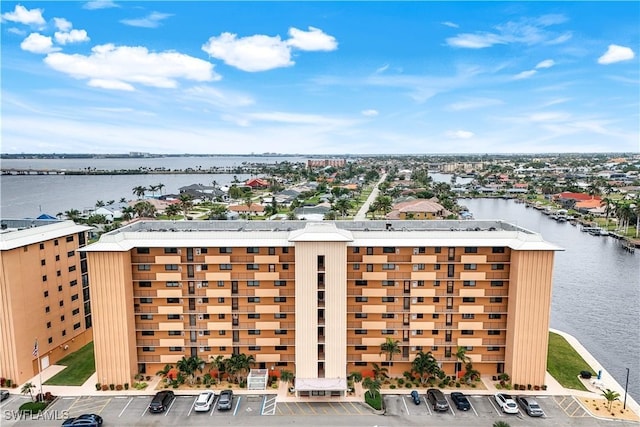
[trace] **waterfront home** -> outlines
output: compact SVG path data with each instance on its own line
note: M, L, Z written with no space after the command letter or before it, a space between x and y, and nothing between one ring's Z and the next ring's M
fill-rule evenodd
M439 203L437 198L433 198L431 199L417 199L399 203L393 206L391 212L386 215L386 219L414 219L418 220L423 219L442 219L452 214Z

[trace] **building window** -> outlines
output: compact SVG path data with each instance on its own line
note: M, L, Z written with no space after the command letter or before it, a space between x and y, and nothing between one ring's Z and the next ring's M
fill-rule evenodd
M220 270L232 270L232 265L230 264L220 264L219 267Z
M493 336L500 335L500 331L498 330L488 330L488 335Z
M247 282L247 286L250 287L259 287L260 283L259 281L255 280L248 280Z
M487 351L499 351L500 349L500 347L494 346L488 346L487 349Z
M474 335L474 331L472 330L461 330L461 335Z
M388 297L382 297L382 302L385 303L391 303L395 302L395 298L391 296L392 297L386 296Z
M492 249L492 253L505 253L505 248L503 247L493 247Z
M502 287L504 285L503 281L496 280L492 280L490 284L493 287Z
M395 254L396 250L396 248L394 247L383 247L383 253L386 254Z
M218 313L218 318L219 320L223 320L225 319L225 315L224 313L220 313L219 315Z
M60 255L56 255L55 257L55 261L60 261Z
M168 320L180 320L180 315L178 314L168 314L167 317Z
M360 319L369 317L368 316L368 314L366 313L357 312L359 313L355 313L355 318Z
M274 297L274 302L279 303L286 303L287 301L287 297Z
M148 264L140 264L137 266L137 270L140 271L149 271L151 270L151 266Z
M71 296L71 301L75 301L78 300L79 297L78 294L75 294Z
M472 280L467 280L463 281L463 286L468 287L475 287L476 285L476 281Z
M174 247L170 247L168 248L164 248L164 253L167 254L176 254L178 253L178 249Z
M258 313L248 313L248 318L251 319L260 319L260 314Z
M57 270L56 275L58 277L62 276L61 275L61 270Z
M268 255L275 255L276 252L275 247L269 247L268 250Z
M247 264L247 270L259 270L259 265L257 264L253 264L253 263L251 264Z
M219 304L223 304L225 302L225 298L223 297L218 297L217 303L218 302Z
M219 253L222 254L231 254L232 252L232 248L228 247L220 247L219 249Z
M48 338L48 343L51 344L52 344L53 340L53 338L51 337Z
M395 331L392 329L384 329L380 332L384 335L391 335L395 334Z
M45 275L42 276L42 281L45 282L47 281L47 276Z
M74 315L74 316L79 314L80 313L80 309L78 308L76 308L72 310L72 315ZM152 319L152 316L150 315L143 315L142 317L141 315L141 318L145 318L143 316L151 316Z
M475 301L475 297L463 297L462 300L463 303L474 303Z
M284 270L289 270L289 264L287 263L285 263L281 265L283 271Z
M143 348L142 346L142 351L145 352L153 352L155 351L155 347L145 346Z
M208 248L200 248L201 254L208 254Z
M138 247L136 250L137 254L148 254L150 253L150 249L147 247Z
M260 297L248 297L248 302L251 303L260 303Z
M367 350L367 346L363 345L356 345L355 348L355 350L360 351L365 351Z
M59 301L59 306L62 307L64 306L64 301L62 300Z
M141 330L141 335L144 336L154 336L155 334L153 330L143 330L142 332ZM168 332L173 332L171 331L170 331ZM168 334L171 335L171 333Z
M287 318L287 314L285 313L275 313L274 316L275 319L285 319Z
M166 282L166 287L179 287L180 285L180 283L175 281L168 281L170 282Z
M467 254L476 253L478 252L478 248L476 247L465 247L464 249L464 253Z
M439 287L441 283L440 280L434 280L433 282L433 286L435 287Z
M501 319L502 315L498 313L489 313L488 319Z
M438 303L440 302L440 298L438 297L433 297L433 301L434 303Z
M433 313L432 315L432 319L437 319L439 318L439 314L437 313Z
M355 302L365 303L363 302L368 302L368 297L364 296L356 296L355 300L357 301Z
M248 335L260 335L260 330L255 329L252 329L248 330Z
M63 315L60 316L60 321L63 322L64 322L65 318L65 316Z
M380 316L384 319L393 319L395 318L395 314L393 313L382 313L382 316Z
M169 304L176 304L180 303L180 299L178 298L167 298L166 301Z
M287 335L287 333L288 331L284 329L278 329L276 330L275 331L275 335Z
M48 328L51 328L51 322L50 321L46 323L46 327Z
M259 252L259 248L257 247L247 247L246 252L249 254L258 254Z
M373 247L367 247L366 250L366 254L369 255L373 255Z
M169 346L169 351L177 352L181 352L183 351L183 347L177 346L171 346L170 348Z
M491 269L494 270L504 270L504 264L492 264Z
M49 296L49 292L48 291L44 291L44 296L45 298Z
M165 267L165 271L178 271L179 269L178 265L176 264L166 264Z
M355 283L356 286L367 286L367 280L363 280L359 279L360 280L356 280Z
M284 280L277 280L275 281L274 282L274 286L279 287L286 286L286 281Z
M502 297L490 297L490 302L493 303L502 303Z
M358 254L360 252L360 248L358 247L354 247L353 246L352 251L354 254Z
M438 254L441 253L442 248L440 247L434 247L434 253Z
M391 280L383 280L382 282L382 286L395 286L395 281Z
M150 281L141 281L143 282L139 282L138 285L141 288L148 288L152 287L152 285Z
M413 270L416 271L421 271L425 270L425 264L421 263L417 264L414 264L413 266Z
M41 266L45 266L46 264L46 260L42 259L41 262Z
M73 257L75 255L75 251L69 251L68 253L67 251L67 256L69 257Z
M367 330L365 329L356 329L355 332L356 335L365 335L367 334Z
M464 264L464 270L477 270L477 264Z
M474 319L476 315L468 313L463 313L462 315L462 319Z
M58 240L56 238L54 241L54 246L58 246L59 244Z
M170 330L169 332L168 330L168 335L171 336L180 336L182 335L182 331L176 330ZM145 332L144 330L143 332ZM151 332L153 332L152 330ZM152 333L151 335L153 335Z
M420 254L425 254L426 252L426 248L424 247L418 247L417 249L417 253Z

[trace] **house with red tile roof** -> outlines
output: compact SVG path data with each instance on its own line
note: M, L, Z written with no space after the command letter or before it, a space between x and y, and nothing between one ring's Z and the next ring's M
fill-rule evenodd
M420 199L403 202L394 205L392 211L385 217L388 219L414 219L418 220L431 219L440 219L445 218L452 213L438 203L437 199L433 198L434 199Z
M252 189L261 188L268 188L270 184L266 181L260 178L253 178L246 181L245 185L251 187Z

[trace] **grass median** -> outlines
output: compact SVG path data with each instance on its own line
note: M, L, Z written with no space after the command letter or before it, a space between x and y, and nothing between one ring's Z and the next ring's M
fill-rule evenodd
M578 390L587 390L579 378L578 378L580 371L586 370L590 370L589 366L584 360L563 337L553 332L549 332L549 347L547 359L547 370L563 387Z
M67 366L66 368L48 380L43 383L46 385L81 386L95 371L95 367L94 346L92 341L75 352L68 355L55 364Z

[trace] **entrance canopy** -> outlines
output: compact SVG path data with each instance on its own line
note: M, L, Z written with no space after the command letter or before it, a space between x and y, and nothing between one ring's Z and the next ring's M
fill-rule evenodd
M295 389L297 392L304 391L347 391L347 378L295 378Z

